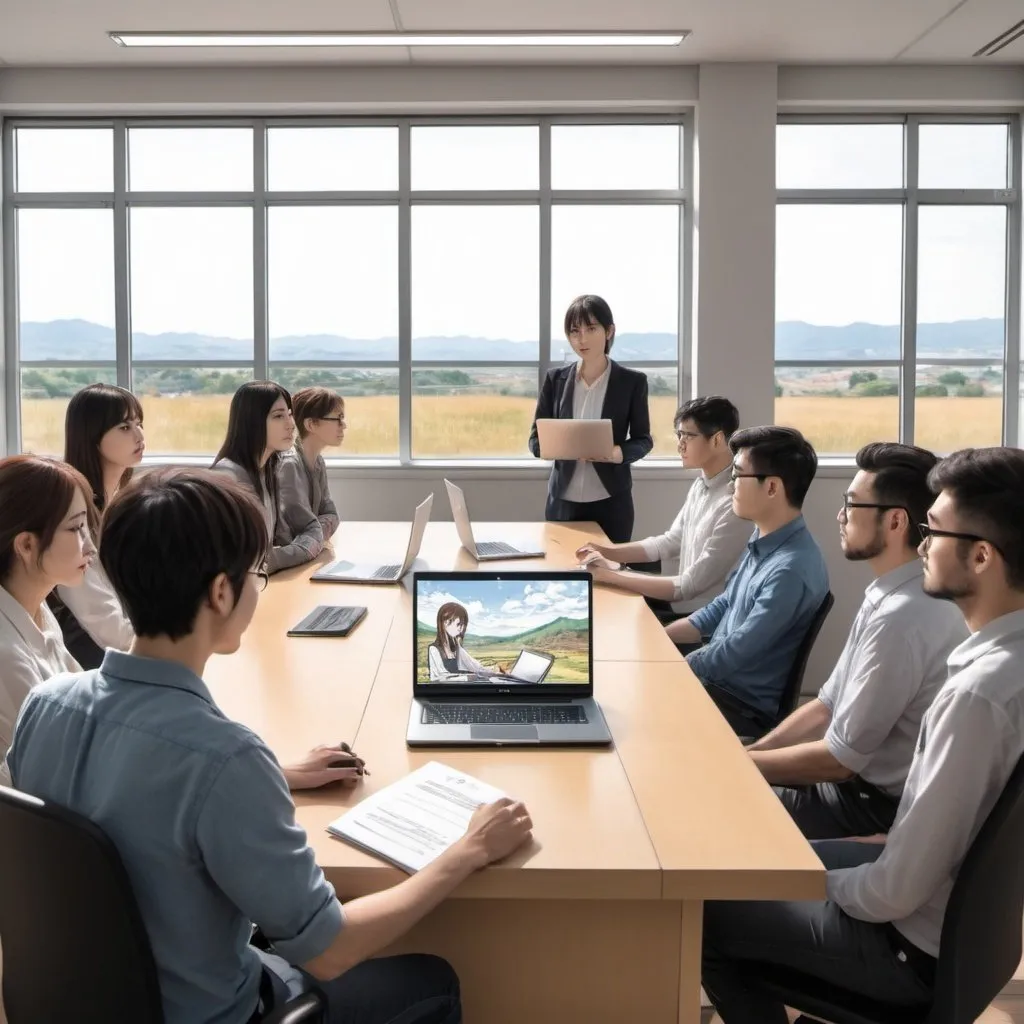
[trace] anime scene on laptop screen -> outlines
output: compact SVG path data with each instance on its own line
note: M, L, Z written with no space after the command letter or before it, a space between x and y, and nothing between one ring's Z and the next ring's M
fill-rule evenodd
M478 580L417 580L416 677L418 683L439 683L556 684L589 683L590 617L587 581L504 580Z

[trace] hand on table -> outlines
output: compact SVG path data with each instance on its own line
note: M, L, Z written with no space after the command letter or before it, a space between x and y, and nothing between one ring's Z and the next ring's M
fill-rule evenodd
M364 775L370 774L363 760L344 742L335 746L321 745L314 748L299 762L282 768L290 790L313 789L338 781L352 789Z
M462 841L470 851L476 866L481 867L502 859L518 848L531 837L532 821L524 804L504 796L495 802L478 807L470 821Z
M597 555L608 558L608 552L604 546L593 542L587 542L576 549L575 554L576 558L582 563L592 556Z

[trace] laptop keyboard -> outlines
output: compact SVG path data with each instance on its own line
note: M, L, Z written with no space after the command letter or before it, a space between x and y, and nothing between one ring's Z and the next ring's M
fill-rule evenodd
M511 555L519 553L519 549L508 543L500 541L486 541L476 543L477 553L490 556L497 555Z
M382 566L374 571L371 578L378 579L386 579L396 578L401 568L400 564Z
M431 703L423 706L421 720L423 724L467 725L489 724L558 725L587 724L585 709L578 705L503 705Z

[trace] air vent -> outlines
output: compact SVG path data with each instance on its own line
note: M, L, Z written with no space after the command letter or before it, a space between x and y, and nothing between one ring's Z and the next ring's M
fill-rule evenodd
M1024 20L1021 20L981 47L971 56L976 57L991 57L1012 43L1024 36Z

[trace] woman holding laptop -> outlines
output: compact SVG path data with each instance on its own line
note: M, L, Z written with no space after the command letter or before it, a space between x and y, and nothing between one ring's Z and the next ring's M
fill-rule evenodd
M647 379L645 373L624 368L608 357L615 335L615 325L608 302L596 295L581 295L571 303L565 315L563 330L579 361L572 365L552 368L548 372L537 403L529 444L534 457L544 457L538 434L538 419L611 420L613 446L609 455L601 458L556 458L549 481L545 519L555 522L596 521L614 544L631 540L634 518L630 464L644 457L653 447L649 416Z

